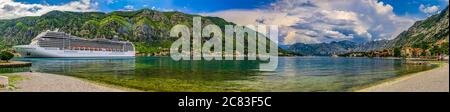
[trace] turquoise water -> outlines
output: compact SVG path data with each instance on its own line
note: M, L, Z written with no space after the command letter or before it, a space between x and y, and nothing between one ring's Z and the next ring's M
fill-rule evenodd
M137 57L135 58L121 58L102 59L94 58L75 58L61 59L39 58L34 59L28 58L19 58L14 60L26 61L34 64L29 70L40 72L67 75L122 86L149 91L282 91L295 91L300 92L304 91L308 92L313 91L347 91L353 88L370 84L376 82L410 73L426 70L432 68L431 66L408 65L403 64L402 60L369 58L342 58L320 57L280 57L278 69L273 72L264 72L258 71L258 61L174 61L168 57Z

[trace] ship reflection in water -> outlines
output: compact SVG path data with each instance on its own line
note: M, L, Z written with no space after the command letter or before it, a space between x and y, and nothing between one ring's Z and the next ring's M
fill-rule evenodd
M33 64L30 69L31 71L49 73L61 74L74 73L83 73L90 74L88 73L109 72L118 72L130 74L133 74L135 69L135 58L20 58L19 60L23 61L32 62Z

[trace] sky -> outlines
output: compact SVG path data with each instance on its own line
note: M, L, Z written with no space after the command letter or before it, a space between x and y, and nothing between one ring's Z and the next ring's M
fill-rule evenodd
M216 16L241 25L254 25L259 24L274 25L278 25L280 30L279 42L286 45L297 43L320 43L336 41L348 40L356 42L364 42L369 41L395 38L398 34L410 27L415 21L423 19L431 15L438 13L443 9L448 6L448 0L0 0L0 19L12 19L27 16L38 16L53 10L84 12L97 11L104 12L108 12L120 10L137 10L146 8L163 11L178 11L193 14L198 14L208 16Z

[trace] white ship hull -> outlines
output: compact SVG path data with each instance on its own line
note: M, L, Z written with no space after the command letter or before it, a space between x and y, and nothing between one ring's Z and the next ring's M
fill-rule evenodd
M19 53L22 57L37 58L76 58L105 57L134 57L136 52L132 51L123 52L115 51L100 51L80 50L61 50L57 48L45 48L33 45L24 45L20 46L14 46L15 51Z

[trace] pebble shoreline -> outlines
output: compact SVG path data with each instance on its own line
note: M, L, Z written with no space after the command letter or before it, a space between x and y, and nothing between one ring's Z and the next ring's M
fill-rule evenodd
M357 91L360 92L449 92L449 65L450 64L446 63L445 64L441 66L438 68L413 74L406 76L400 78L395 80L386 82L370 87Z
M24 79L19 81L16 85L16 89L12 90L0 90L0 92L126 92L123 90L109 87L103 86L96 84L87 81L72 77L60 75L51 74L34 72L33 73L29 72L25 72L21 73L18 73L6 74L6 76L11 75L18 75L24 78Z

